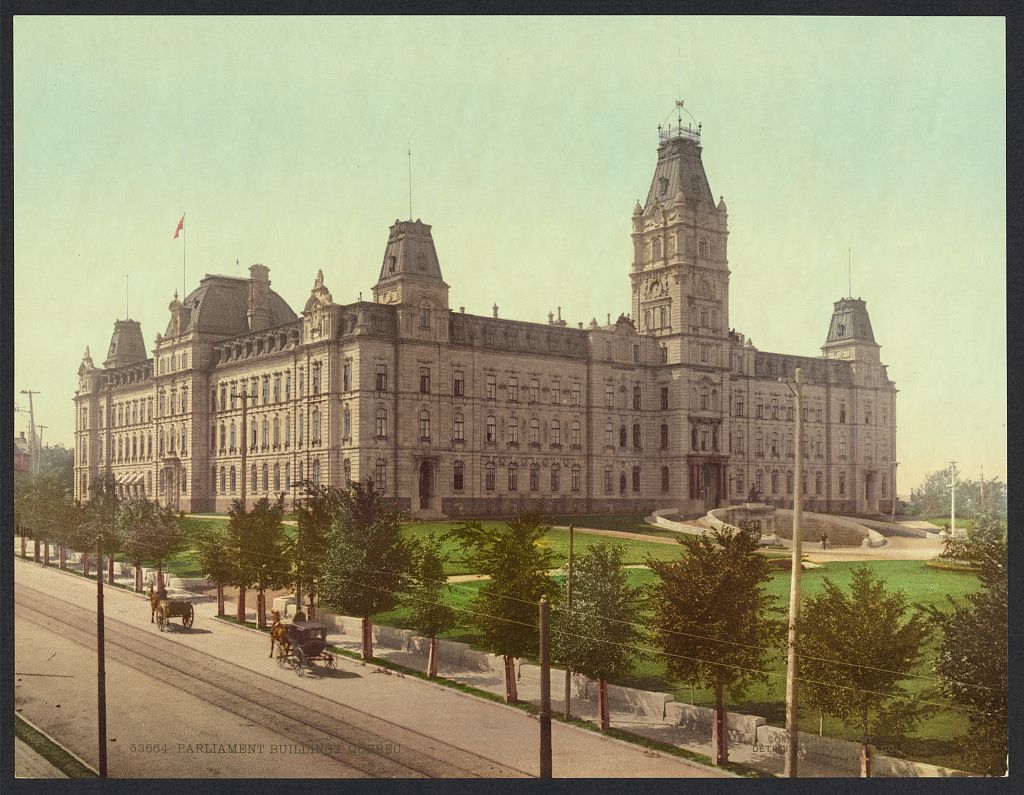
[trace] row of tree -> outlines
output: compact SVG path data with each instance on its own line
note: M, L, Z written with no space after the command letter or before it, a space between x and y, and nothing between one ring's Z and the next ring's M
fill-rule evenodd
M957 478L956 487L956 516L971 517L990 512L1005 518L1007 514L1007 484L998 478L979 478L975 480ZM918 487L912 490L909 511L917 516L949 516L951 509L951 471L947 468L931 472Z

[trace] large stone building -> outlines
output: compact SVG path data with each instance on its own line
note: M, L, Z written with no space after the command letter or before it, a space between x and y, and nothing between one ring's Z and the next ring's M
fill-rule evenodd
M635 511L673 506L688 514L745 500L753 490L775 505L790 506L795 475L793 370L800 366L805 380L802 477L809 510L886 513L895 490L895 388L881 362L864 301L847 297L836 302L820 358L761 352L730 326L727 205L714 201L702 163L699 131L680 126L660 131L655 170L646 202L633 210L632 313L574 328L552 315L545 325L471 314L451 308L429 224L398 220L391 228L372 302L336 304L320 272L299 315L272 289L267 266L252 265L247 279L208 274L183 301L172 300L168 325L148 352L138 321L117 320L106 359L98 368L85 350L76 395L76 496L85 497L91 481L109 470L125 494L140 494L189 511L225 511L245 490L248 500L286 492L300 479L335 485L366 477L415 516L505 514L532 507L550 512Z

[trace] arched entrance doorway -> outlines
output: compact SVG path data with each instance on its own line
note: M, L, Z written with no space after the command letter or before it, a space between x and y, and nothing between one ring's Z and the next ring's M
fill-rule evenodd
M419 507L422 509L429 509L432 495L432 473L429 461L422 461L419 465Z

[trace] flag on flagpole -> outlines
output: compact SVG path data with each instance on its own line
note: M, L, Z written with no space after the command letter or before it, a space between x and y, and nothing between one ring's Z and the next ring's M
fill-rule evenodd
M181 231L183 230L184 218L184 214L183 214L177 226L172 239L176 239Z

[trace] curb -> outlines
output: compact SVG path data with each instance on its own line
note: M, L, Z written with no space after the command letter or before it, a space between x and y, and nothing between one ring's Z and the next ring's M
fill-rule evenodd
M16 711L14 714L15 720L21 720L30 728L45 738L54 745L60 748L81 765L98 777L99 773L94 767L86 762L79 756L64 745L56 740L49 734L40 728L29 719ZM40 755L56 767L56 764L41 754Z

